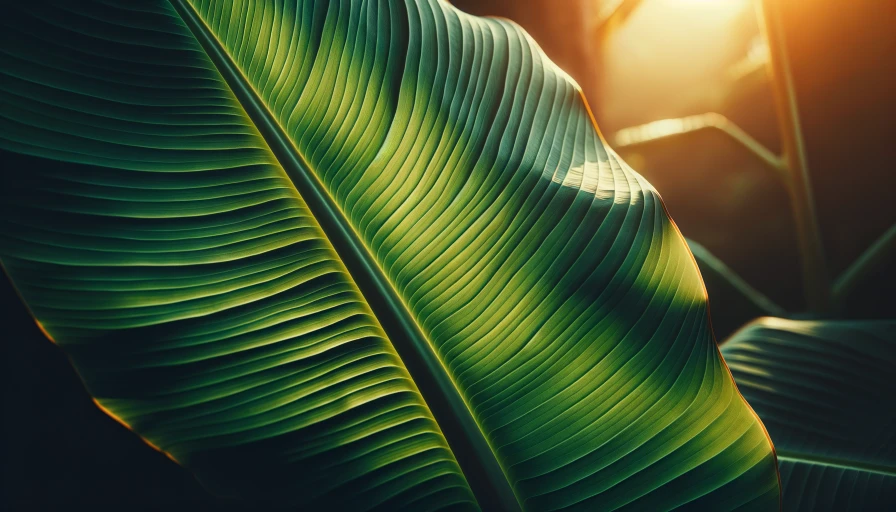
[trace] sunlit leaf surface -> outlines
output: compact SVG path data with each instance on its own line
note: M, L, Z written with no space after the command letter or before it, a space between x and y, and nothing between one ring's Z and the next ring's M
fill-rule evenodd
M0 146L4 150L0 252L7 272L43 329L68 353L98 404L197 475L214 491L256 502L313 506L396 509L463 508L555 510L777 509L779 489L771 446L758 420L737 392L710 333L705 295L694 261L654 190L603 144L575 83L549 62L530 38L509 21L468 17L442 1L172 2L5 3L0 21L11 43L0 54Z

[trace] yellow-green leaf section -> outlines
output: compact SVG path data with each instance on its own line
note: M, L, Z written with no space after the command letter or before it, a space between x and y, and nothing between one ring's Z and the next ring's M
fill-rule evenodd
M694 261L654 190L607 148L598 135L578 89L518 27L507 21L470 17L438 1L155 2L22 4L26 12L4 12L2 22L17 44L4 44L0 136L5 162L0 250L8 272L39 321L69 353L100 403L216 488L275 502L418 509L472 504L459 464L480 505L488 509L559 510L777 509L779 491L773 451L761 424L737 392L709 328L705 295Z

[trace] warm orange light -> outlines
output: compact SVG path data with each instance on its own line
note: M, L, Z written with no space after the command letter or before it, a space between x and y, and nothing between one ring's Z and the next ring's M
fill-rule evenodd
M103 405L96 399L92 398L93 403L104 413L123 426L127 429L136 434L128 423L122 418ZM137 435L146 444L153 449L163 454L175 463L180 464L175 458L175 457L168 452L162 449L144 437Z
M716 4L725 5L729 6L743 3L743 0L662 0L666 3L673 4Z
M751 52L750 42L758 30L755 19L754 0L643 0L625 19L625 23L605 36L603 44L603 72L600 115L603 126L616 129L642 124L659 119L679 117L719 109L733 77L744 76L761 67L762 48L757 46L755 61L747 62L730 73L725 72Z
M42 323L36 319L34 320L38 328L43 335L51 342L55 344L57 344L55 340L52 336L46 329Z
M693 14L704 14L710 16L715 16L736 15L745 8L749 7L750 0L654 0L650 3L654 4L656 9L686 9Z

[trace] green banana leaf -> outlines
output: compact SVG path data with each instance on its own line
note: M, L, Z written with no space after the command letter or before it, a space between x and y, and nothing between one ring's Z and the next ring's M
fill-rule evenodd
M746 326L722 344L721 349L741 391L762 419L775 443L783 486L783 509L795 511L851 511L891 510L896 501L896 327L895 321L802 321L762 318Z
M778 507L779 487L773 450L762 425L738 392L718 352L709 326L705 293L694 261L656 192L603 144L576 84L550 62L521 28L505 20L474 18L436 0L211 2L6 1L2 8L0 139L3 157L0 251L4 268L42 329L67 352L98 405L193 473L213 491L255 504L358 509L615 510L770 510Z

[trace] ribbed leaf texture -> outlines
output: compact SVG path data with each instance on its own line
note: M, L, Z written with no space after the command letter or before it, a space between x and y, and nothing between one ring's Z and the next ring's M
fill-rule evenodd
M709 329L705 293L693 259L655 191L602 143L576 84L552 64L520 28L508 21L470 17L437 0L168 2L161 0L98 2L5 2L2 8L3 50L0 54L0 144L3 154L0 254L6 271L42 328L67 352L99 405L194 473L214 491L261 504L384 510L459 508L558 510L776 509L780 498L774 456L764 430L733 384Z
M722 351L740 388L768 428L777 449L783 488L783 509L795 511L855 511L890 510L896 502L896 392L896 321L796 321L765 317L741 329L722 345Z

